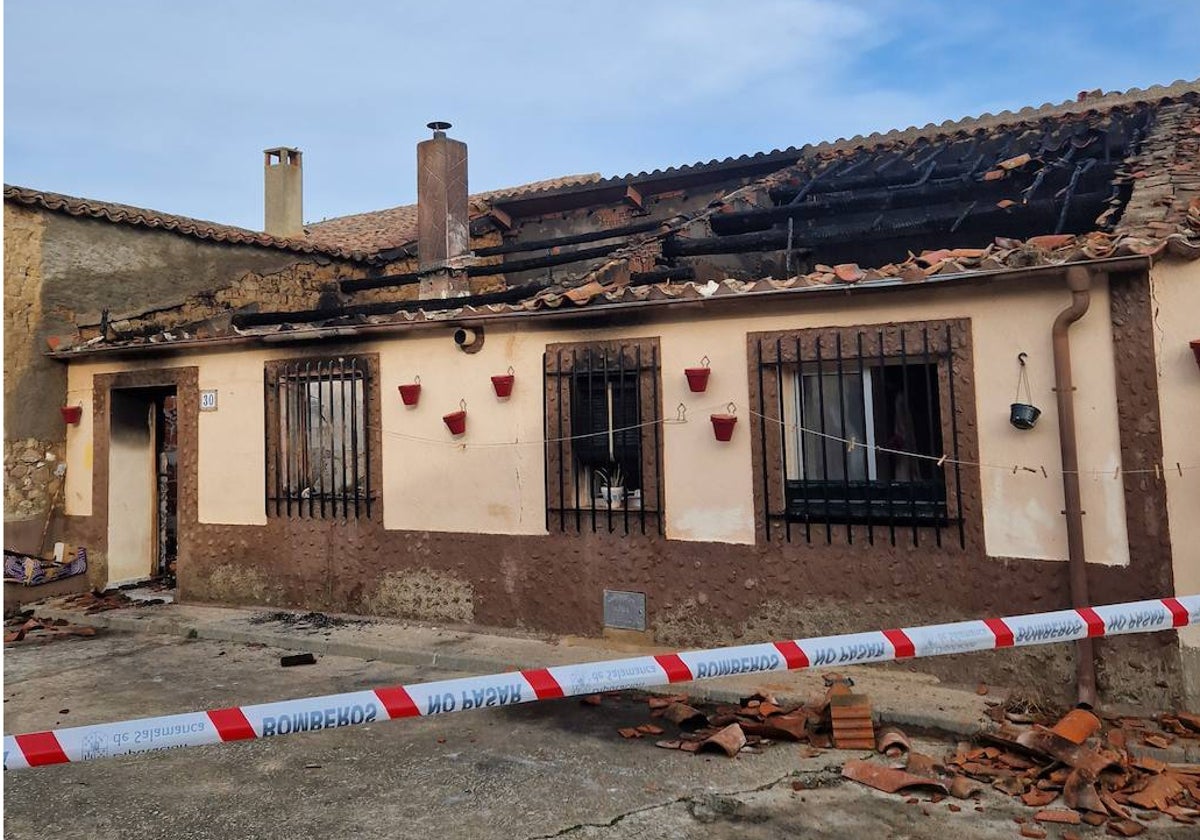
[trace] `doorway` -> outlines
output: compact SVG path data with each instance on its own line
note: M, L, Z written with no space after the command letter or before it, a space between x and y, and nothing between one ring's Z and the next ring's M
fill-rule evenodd
M157 578L173 582L177 547L177 474L178 424L176 390L174 386L139 388L115 388L110 391L108 558L108 584L110 588Z

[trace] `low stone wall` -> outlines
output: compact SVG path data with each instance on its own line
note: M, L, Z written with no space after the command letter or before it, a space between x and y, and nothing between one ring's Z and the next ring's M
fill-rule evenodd
M4 508L5 520L22 520L45 516L52 499L57 497L62 488L63 478L55 473L60 464L64 464L64 442L26 438L14 440L4 442ZM59 506L60 501L55 501L55 507Z

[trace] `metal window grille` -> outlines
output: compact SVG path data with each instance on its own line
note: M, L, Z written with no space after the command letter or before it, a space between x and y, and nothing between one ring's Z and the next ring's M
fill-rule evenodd
M547 529L552 530L663 533L663 505L658 346L656 341L594 345L558 345L548 350L544 358L545 380Z
M885 537L893 546L908 533L916 546L925 532L941 547L946 529L957 529L960 548L964 544L954 348L951 324L936 327L895 325L857 330L817 330L755 339L759 409L758 445L768 539L781 528L788 542L798 533L807 543L822 538L831 543L835 529L842 528L849 543L859 534L872 544Z
M366 433L369 377L368 366L358 358L285 362L267 373L269 407L268 476L268 510L278 516L320 518L371 517L370 444Z

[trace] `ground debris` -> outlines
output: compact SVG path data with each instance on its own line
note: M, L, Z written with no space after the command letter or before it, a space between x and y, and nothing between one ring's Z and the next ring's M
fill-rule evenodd
M1044 718L1045 707L1029 702L1005 711L1001 727L978 736L984 747L961 744L946 763L949 771L963 777L991 783L993 787L1039 810L1035 818L1038 822L1105 825L1110 836L1135 836L1146 828L1134 819L1152 820L1163 815L1187 824L1200 814L1200 783L1193 765L1173 764L1144 754L1131 754L1141 743L1161 748L1177 738L1200 736L1187 722L1191 717L1185 713L1159 716L1157 722L1162 731L1157 731L1153 720L1128 717L1099 717L1086 710L1071 710L1052 723ZM1018 726L1011 721L1021 715L1031 719L1029 726ZM1064 809L1045 809L1061 795Z
M98 629L90 626L72 624L62 619L53 619L25 618L29 613L20 613L5 624L4 641L5 645L44 643L67 637L80 637L87 638L97 636Z
M297 629L310 631L338 627L360 626L370 624L370 620L366 619L344 618L336 616L331 616L321 612L313 611L302 614L284 611L276 611L256 614L249 619L249 623L257 625L269 623L280 623Z

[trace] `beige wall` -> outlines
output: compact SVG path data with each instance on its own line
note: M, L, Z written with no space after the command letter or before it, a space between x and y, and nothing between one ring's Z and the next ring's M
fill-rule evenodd
M415 331L359 346L381 357L384 525L389 529L522 534L544 533L544 486L542 445L542 355L548 343L595 339L661 337L663 416L673 419L679 402L687 407L688 424L664 426L666 530L671 539L749 543L755 541L746 334L755 331L966 317L972 320L981 460L996 466L982 471L987 550L991 555L1065 560L1066 546L1054 400L1049 332L1055 315L1070 302L1062 282L1044 280L957 288L908 288L896 293L812 299L768 306L756 315L744 308L735 318L699 314L696 310L654 323L603 330L547 329L534 320L489 327L482 351L468 356L453 345L450 327ZM284 345L266 351L256 349L187 356L180 364L199 365L201 388L219 388L219 411L200 415L200 520L209 523L260 524L265 521L263 494L263 361L290 355ZM1087 559L1112 565L1128 563L1122 483L1112 478L1120 453L1115 408L1115 382L1106 288L1100 283L1088 315L1073 328L1081 462L1097 472L1082 481ZM68 434L68 511L90 512L90 485L80 481L90 449L89 394L83 423ZM1035 401L1045 412L1034 431L1018 432L1007 421L1017 376L1017 352L1027 352ZM735 402L740 420L732 443L716 443L707 415ZM689 393L682 370L708 355L713 373L706 393ZM467 400L468 432L462 440L450 438L441 416L458 408L460 398ZM517 382L510 401L496 399L489 378L513 366ZM85 389L94 373L118 369L119 365L72 364L71 388ZM423 395L417 408L404 408L395 387L420 375ZM1012 472L1013 465L1033 467L1037 472Z
M1156 349L1159 372L1159 386L1166 484L1176 592L1180 594L1200 594L1200 430L1200 372L1188 342L1200 338L1200 263L1167 262L1156 265L1151 274L1154 296ZM1192 626L1180 630L1181 638L1188 646L1200 647L1200 627ZM1175 468L1176 464L1190 468L1181 475Z

